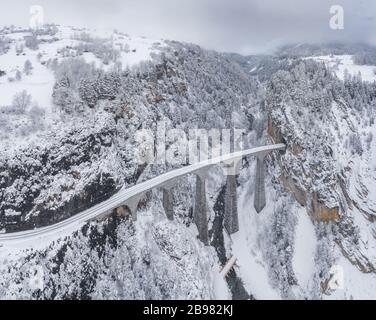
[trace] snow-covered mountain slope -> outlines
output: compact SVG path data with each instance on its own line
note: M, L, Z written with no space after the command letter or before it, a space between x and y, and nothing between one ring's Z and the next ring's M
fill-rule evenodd
M351 65L350 56L356 54L345 49L319 52L313 48L294 48L293 52L304 49L305 55L296 55L289 51L275 56L243 57L207 51L197 46L173 41L154 41L117 32L101 34L96 31L49 25L36 33L10 27L0 32L0 231L7 232L29 229L60 221L108 198L120 188L129 186L176 167L170 164L149 166L139 165L135 159L136 131L147 128L156 133L160 123L164 122L166 129L177 128L187 131L193 128L213 129L244 128L245 148L275 142L284 142L288 147L286 154L268 157L266 161L266 208L258 215L253 207L255 162L252 158L245 160L238 178L239 233L229 236L223 227L225 176L220 168L212 168L207 184L210 246L204 247L197 238L197 229L193 222L193 198L195 183L194 177L183 179L173 191L175 221L168 221L163 211L161 193L148 193L139 206L138 222L115 214L110 219L87 225L79 231L50 242L38 243L33 250L0 248L0 298L107 299L229 299L307 299L374 298L376 251L374 223L376 214L375 111L376 84L372 82L370 65ZM232 256L238 261L225 281L218 272ZM365 82L358 77L340 76L350 64L349 73L361 71Z
M376 209L374 200L376 185L375 156L376 145L373 140L375 129L374 121L375 115L375 83L348 80L340 81L323 65L308 61L298 62L288 71L280 71L273 76L269 88L269 94L266 101L270 116L268 130L273 139L284 141L289 145L287 153L281 160L281 171L277 174L284 187L292 193L297 201L303 206L318 230L325 227L320 233L329 246L324 253L317 257L320 267L326 269L321 271L321 276L332 269L340 255L344 256L359 270L344 273L344 277L352 277L354 273L375 273L375 248L376 244L374 220ZM322 291L328 294L327 284L329 280L321 282ZM345 288L344 296L356 296L349 288ZM369 276L369 286L375 287L375 276ZM334 242L337 247L331 248Z
M55 82L54 68L64 61L76 58L99 69L106 71L117 69L126 69L143 62L150 61L153 54L157 54L162 47L166 45L164 41L157 41L140 37L131 37L125 34L117 32L103 34L90 30L52 25L33 33L29 30L14 28L0 30L2 40L0 44L3 48L3 52L0 56L0 87L1 105L0 119L1 124L0 135L6 149L28 144L44 128L59 120L59 112L53 102L53 89ZM24 91L30 96L29 100L22 115L14 116L11 111L15 97ZM6 117L2 114L7 113Z
M136 183L170 169L170 165L147 167L138 165L134 156L135 134L140 128L156 130L158 123L163 120L168 128L179 128L186 130L193 128L227 128L232 114L238 126L249 127L248 118L257 101L257 83L247 77L239 67L218 53L205 51L197 46L171 42L156 44L156 49L144 38L130 45L130 54L144 45L144 57L132 60L133 67L120 65L117 49L102 40L80 33L77 40L67 37L59 26L49 51L41 59L43 67L55 77L52 86L52 108L55 118L26 141L16 145L13 138L19 136L19 132L9 132L2 138L0 192L0 220L2 232L8 232L41 226L59 221L111 196L118 188ZM222 250L219 244L216 249L203 247L196 238L197 230L192 221L192 188L194 181L189 179L176 190L176 222L170 224L160 213L160 196L148 195L145 200L149 208L136 224L120 219L119 228L134 229L134 242L124 233L111 229L111 238L118 238L120 251L109 242L106 235L94 231L94 243L89 246L89 233L84 230L54 244L39 243L34 253L4 250L0 257L11 273L1 273L0 286L1 297L68 298L78 297L83 298L230 298L230 290L219 274L220 265L216 250ZM128 249L135 252L125 264L134 271L134 277L123 274L111 277L107 262L117 255L121 260ZM34 272L35 268L43 268L43 274L51 274L50 280L43 276L44 290L31 289L26 279L17 288L13 287L15 279ZM4 103L3 120L29 118L29 107L15 111ZM211 196L212 220L214 216L213 206L225 180L221 176L209 190ZM233 291L240 296L249 297L236 273L230 276ZM85 58L87 53L97 55L98 59L109 59L108 64L94 65ZM76 262L81 256L83 269L73 276L70 265ZM38 48L32 47L33 54L42 47L41 36L37 35ZM63 254L71 241L74 247L68 255ZM153 279L140 280L145 274L145 269ZM254 124L258 124L257 113L253 112ZM223 226L216 226L217 233L223 233ZM141 291L129 284L135 280ZM76 277L78 285L72 285L72 277ZM26 269L17 269L17 263L24 265ZM110 227L108 221L103 223L103 228ZM103 252L98 241L107 247ZM147 56L150 62L140 62ZM11 42L6 54L12 51ZM97 274L88 265L95 266ZM172 269L175 260L177 270ZM100 268L98 259L104 264ZM56 58L50 57L51 51Z
M154 207L153 212L141 211L139 224L135 225L129 221L119 221L115 219L109 223L89 226L69 239L52 245L45 250L33 252L17 258L12 267L18 269L16 274L9 270L12 276L6 275L9 267L2 264L0 296L7 299L35 298L58 299L212 299L229 297L224 280L215 276L218 271L213 248L204 246L195 239L195 232L178 223L169 223L166 219L152 220L156 214ZM218 287L226 288L224 292L215 292ZM40 290L38 281L42 281L44 290Z

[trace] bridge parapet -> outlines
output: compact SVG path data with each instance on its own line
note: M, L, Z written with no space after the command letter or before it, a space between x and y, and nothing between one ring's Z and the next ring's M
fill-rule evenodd
M48 237L66 229L75 230L90 221L107 218L110 215L118 208L124 206L128 207L134 221L137 220L137 208L140 201L146 192L161 187L164 193L163 198L164 206L166 213L168 219L173 220L173 202L171 188L178 179L188 174L196 174L196 185L194 209L194 219L198 229L199 235L199 239L205 244L209 243L208 232L207 205L206 196L206 182L209 169L215 165L221 165L227 173L235 173L227 175L226 188L226 204L224 224L226 229L230 234L236 232L239 228L237 208L236 181L236 173L238 173L242 162L242 158L252 155L257 157L256 172L256 183L254 204L257 212L261 212L266 203L265 194L264 159L267 154L276 150L283 150L287 147L283 144L275 144L236 152L181 168L162 174L147 181L142 182L126 189L124 188L110 198L74 216L50 226L37 229L14 233L0 234L0 246L5 243L16 242L29 242L34 238L39 239L44 236Z

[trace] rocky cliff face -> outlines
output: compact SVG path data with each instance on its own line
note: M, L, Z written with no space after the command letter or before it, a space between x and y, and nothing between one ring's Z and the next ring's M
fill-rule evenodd
M251 103L257 84L250 79L234 64L219 54L207 52L196 46L186 46L179 43L171 43L160 56L155 57L153 61L143 64L134 72L123 72L118 74L117 79L121 84L116 97L99 96L94 92L96 104L82 113L76 112L72 105L67 104L64 108L65 113L71 107L68 114L29 146L9 151L5 150L0 159L1 176L0 185L0 229L7 231L15 231L44 225L64 219L111 196L120 186L132 184L137 181L144 168L135 162L136 147L135 134L139 129L150 129L156 132L158 123L165 122L166 129L179 127L187 131L192 128L210 128L220 129L226 126L228 113L242 114ZM58 71L53 95L57 97L67 93L66 83L70 84L69 90L78 95L76 82L80 83L85 80L84 75L77 79L72 76L65 76L73 71ZM104 81L103 86L107 88L110 76L103 76L99 70L98 77ZM154 175L169 168L161 166L146 174ZM89 66L83 62L74 67L86 70ZM209 103L217 106L207 113ZM65 64L61 64L60 69L66 68ZM60 80L59 76L60 72L64 74ZM106 92L110 89L101 89Z
M11 154L6 154L1 159L0 169L2 173L1 177L0 192L1 227L8 231L18 231L48 225L62 220L81 211L113 194L119 186L120 169L117 163L113 161L116 156L111 149L115 133L115 122L104 114L101 121L80 126L74 126L67 129L62 128L57 132L52 132L46 144L42 144Z
M183 180L173 191L175 222L168 221L163 210L161 195L156 192L145 195L139 208L139 220L135 223L120 209L108 220L89 224L73 234L47 244L39 244L32 250L10 252L0 247L0 298L71 299L173 299L252 298L319 299L335 294L336 266L343 266L348 280L343 297L361 296L359 287L370 297L374 297L376 257L376 247L374 225L376 214L376 189L374 127L376 86L356 79L339 80L327 66L308 59L302 60L285 52L283 56L263 57L236 57L207 51L198 46L166 41L146 62L124 69L117 61L107 62L106 67L97 68L81 60L83 44L63 49L58 61L41 59L40 64L54 73L53 95L58 117L39 131L29 144L9 149L11 138L0 132L4 147L0 154L0 231L9 232L43 226L65 219L109 197L121 187L131 185L175 168L171 165L140 166L135 160L136 132L141 129L149 129L156 133L158 123L164 121L166 129L177 128L187 131L192 128L217 129L237 127L245 130L246 147L282 141L288 146L285 154L274 154L266 159L267 207L258 215L253 207L255 159L245 159L238 180L238 203L240 231L230 237L223 228L224 192L225 179L220 169L214 169L208 181L208 210L210 246L205 248L197 239L197 231L192 218L194 179ZM227 279L218 278L219 270L234 255L238 263ZM84 44L99 60L109 49L104 39L99 49L89 43ZM343 261L342 256L353 264L355 271Z
M1 155L0 166L0 228L4 233L44 226L64 219L108 198L122 186L129 186L174 168L171 164L150 166L138 165L136 157L136 132L141 129L149 129L156 133L158 123L164 122L166 129L180 128L186 131L193 128L227 129L232 116L236 119L248 119L244 114L257 103L257 83L251 79L235 64L221 54L204 50L197 46L171 42L149 61L142 63L130 70L105 71L96 69L82 61L69 58L53 66L56 79L52 96L62 117L43 131L30 145L5 150ZM192 217L192 190L194 179L181 183L174 193L174 223L166 220L161 204L160 196L150 193L143 200L139 209L140 221L135 224L120 212L107 221L88 226L74 234L51 244L48 248L16 253L5 260L9 273L2 273L0 281L0 297L71 299L107 298L124 299L209 299L218 297L215 284L225 285L219 297L229 297L230 295L223 279L216 280L220 263L213 247L206 248L198 241ZM44 290L38 290L26 280L32 276L34 267L42 267ZM211 197L215 199L223 182L220 178L217 186L208 189ZM234 277L234 286L242 288L241 279ZM249 127L248 121L240 120L236 125ZM245 298L249 293L240 292Z
M269 94L266 101L269 114L268 133L274 141L287 143L287 152L279 161L281 168L279 179L287 191L292 193L297 201L304 207L315 224L322 222L337 226L335 237L344 254L362 271L373 272L376 261L373 254L369 249L370 242L375 242L372 224L374 213L369 196L375 185L374 161L372 159L374 152L374 142L367 143L367 138L372 134L374 126L362 118L364 114L370 106L365 104L362 110L352 109L348 98L350 87L335 78L325 66L311 61L302 61L291 67L290 71L280 71L272 77L269 87ZM364 176L354 168L367 170L368 175ZM359 218L366 227L360 229L358 224Z

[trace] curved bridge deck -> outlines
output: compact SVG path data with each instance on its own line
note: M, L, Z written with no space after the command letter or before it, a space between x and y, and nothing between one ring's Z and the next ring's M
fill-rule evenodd
M276 144L274 145L269 145L236 152L183 167L163 174L144 182L135 185L126 189L122 189L117 193L107 200L65 220L50 226L22 232L0 234L0 246L15 241L29 241L44 237L65 229L78 229L88 221L108 215L115 209L125 205L128 206L132 214L135 215L135 211L140 197L150 190L157 188L166 188L176 180L188 174L195 174L199 177L201 173L214 165L236 160L240 160L244 157L253 155L258 157L258 164L260 159L263 159L265 155L275 150L285 150L285 144ZM205 203L197 207L197 210L203 210L206 205L205 199L206 195L200 195L199 199ZM263 183L263 173L257 179L261 180L257 183ZM207 239L200 237L203 242L207 242ZM204 227L204 231L199 229L199 233L206 232ZM261 202L266 200L261 197ZM264 170L259 167L258 171ZM204 214L199 212L198 216ZM206 219L206 212L203 218Z

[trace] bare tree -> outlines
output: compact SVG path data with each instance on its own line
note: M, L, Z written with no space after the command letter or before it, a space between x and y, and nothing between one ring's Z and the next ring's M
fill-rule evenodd
M21 114L25 113L27 107L30 106L31 102L31 95L26 92L28 91L24 90L21 92L16 94L13 99L12 106L13 112L17 114Z

